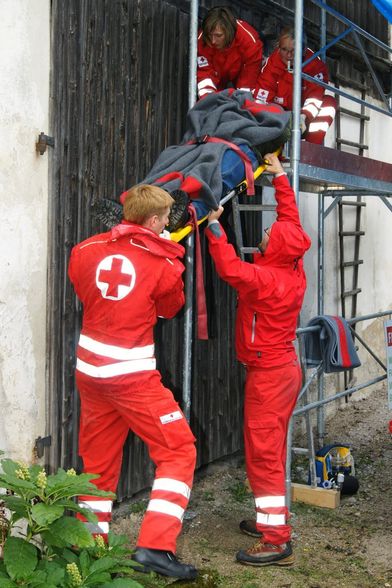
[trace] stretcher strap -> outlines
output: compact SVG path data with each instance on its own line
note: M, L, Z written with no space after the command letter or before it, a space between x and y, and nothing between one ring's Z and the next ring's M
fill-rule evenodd
M206 135L201 138L189 141L188 140L188 144L194 144L211 142L212 143L224 143L238 155L244 163L246 180L247 182L247 193L251 196L255 194L254 181L254 177L252 165L251 161L247 155L240 149L238 145L224 139L216 137L211 137L208 135Z
M188 209L191 217L188 223L192 228L195 233L195 242L196 264L195 268L196 272L196 293L197 315L197 333L198 339L204 340L208 340L207 314L207 310L203 272L199 227L197 220L197 215L194 207L190 202Z

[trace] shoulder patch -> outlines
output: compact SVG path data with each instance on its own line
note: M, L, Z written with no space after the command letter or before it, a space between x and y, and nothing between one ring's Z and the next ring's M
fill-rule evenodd
M198 66L199 68L205 67L209 65L208 60L205 56L198 56L197 60Z

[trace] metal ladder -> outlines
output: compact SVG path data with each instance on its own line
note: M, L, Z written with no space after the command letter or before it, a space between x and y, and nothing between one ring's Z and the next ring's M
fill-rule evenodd
M360 256L360 238L365 234L361 227L361 212L366 203L362 201L362 197L353 193L354 199L341 199L338 204L339 263L340 269L340 295L342 316L346 318L354 318L357 313L357 298L361 291L359 284L359 266L364 263ZM341 150L343 145L357 149L358 155L363 156L368 147L364 142L366 122L371 118L365 112L365 108L362 103L359 112L344 108L338 108L335 121L336 137L336 149ZM359 120L359 141L357 142L342 138L342 115ZM365 79L360 83L350 80L350 85L361 92L361 99L366 101L366 88ZM352 221L350 230L347 230L347 207L355 208L355 217ZM352 379L353 371L344 373L345 388L349 387ZM353 256L347 260L347 239L351 239ZM336 87L344 80L347 84L347 79L337 73L335 79ZM351 283L348 286L347 272L351 269ZM347 302L351 298L351 308ZM352 245L352 238L355 239ZM346 218L346 228L344 223Z
M237 248L240 258L245 261L245 255L250 255L258 250L256 246L245 246L243 234L246 232L246 223L248 219L244 219L241 213L254 212L260 212L262 213L267 211L272 212L276 209L276 205L263 204L263 186L259 185L255 185L256 193L253 198L259 202L248 203L244 202L244 198L250 199L248 196L236 195L232 198L232 211L234 230ZM258 230L261 236L263 232L263 213L257 217L251 219Z

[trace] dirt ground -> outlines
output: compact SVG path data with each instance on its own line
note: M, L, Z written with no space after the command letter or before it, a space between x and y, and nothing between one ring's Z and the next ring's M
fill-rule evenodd
M173 582L181 585L234 588L321 588L340 587L349 588L392 587L392 442L387 426L392 414L388 412L385 387L381 387L368 398L358 401L350 400L327 422L325 442L341 442L350 444L360 488L356 495L343 497L337 509L327 509L292 502L293 545L296 559L295 565L287 569L274 566L258 568L240 565L235 560L236 551L250 546L254 540L242 534L238 528L239 520L254 517L252 496L246 492L243 462L240 458L213 464L197 474L178 549L178 558L198 566L201 578L195 583ZM118 507L113 528L115 532L129 535L131 544L134 544L148 496ZM293 478L303 482L307 476L307 466L302 457L302 462L293 461ZM160 587L171 582L156 579Z

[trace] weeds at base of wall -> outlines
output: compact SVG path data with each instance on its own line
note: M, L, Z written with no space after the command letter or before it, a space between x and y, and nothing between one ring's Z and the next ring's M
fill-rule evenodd
M29 467L25 464L7 459L1 459L0 486L3 492L0 503L0 588L15 588L23 586L34 588L107 588L141 588L152 584L153 578L146 577L147 584L135 579L134 562L130 559L131 551L127 545L127 537L110 533L107 545L101 536L93 537L82 521L72 515L78 513L92 524L98 520L92 512L79 506L73 499L79 495L115 498L112 493L100 491L90 482L98 476L87 474L77 475L73 469L66 471L62 469L49 476L41 466L33 465Z

